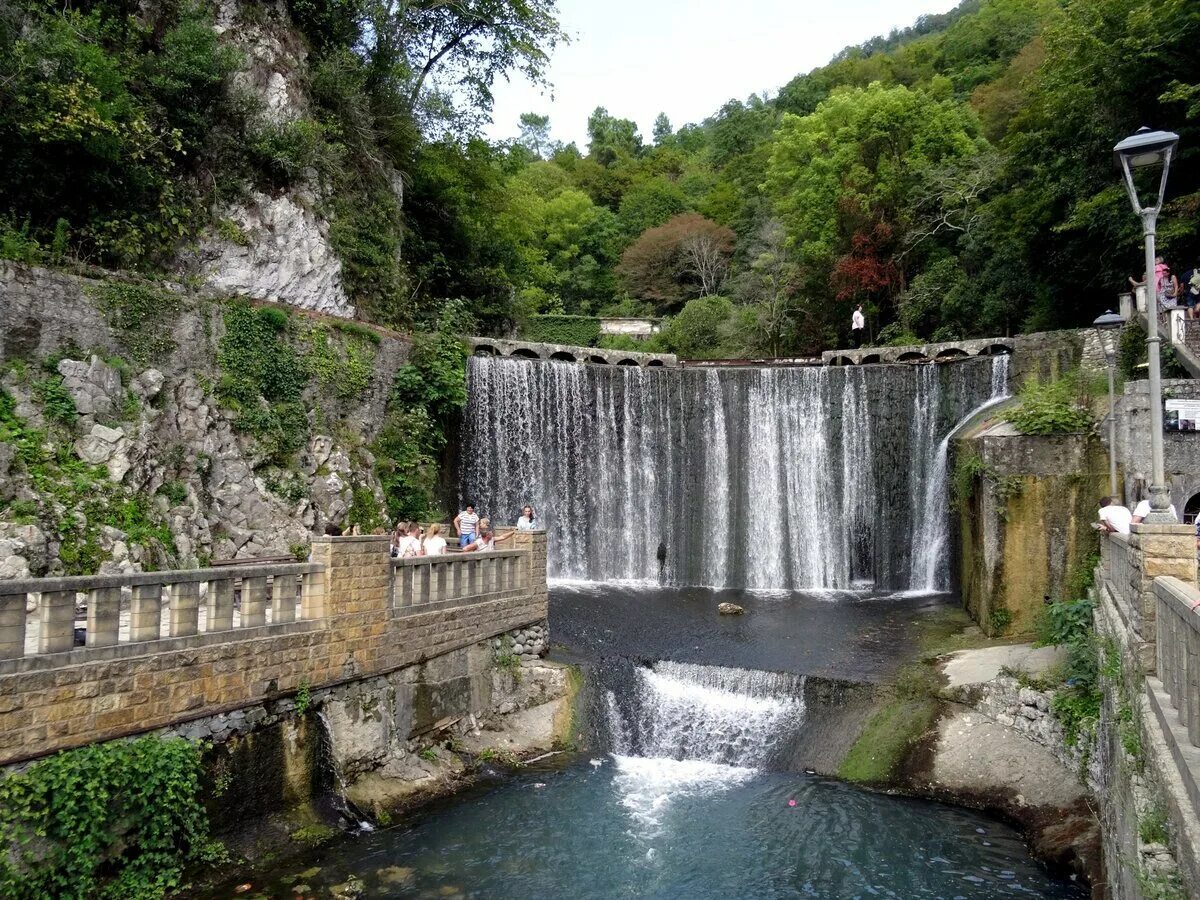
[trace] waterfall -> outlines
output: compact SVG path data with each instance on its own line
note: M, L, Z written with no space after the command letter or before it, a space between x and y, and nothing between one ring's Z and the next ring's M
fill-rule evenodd
M1007 357L973 359L946 365L705 369L612 367L473 356L468 367L469 400L464 420L463 495L498 522L513 521L524 503L532 503L551 534L549 566L551 577L592 580L659 581L659 545L667 552L661 576L673 584L758 589L812 589L943 590L949 585L946 444L954 427L980 405L1007 390Z
M804 723L803 676L662 661L636 670L637 683L632 696L623 705L611 690L607 695L607 722L612 752L619 755L759 768L768 765L776 752L785 749Z

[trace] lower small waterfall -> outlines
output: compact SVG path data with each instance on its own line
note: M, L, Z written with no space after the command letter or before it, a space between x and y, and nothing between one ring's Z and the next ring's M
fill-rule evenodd
M785 751L790 741L804 725L804 676L662 661L647 667L636 667L634 688L623 701L611 689L605 696L607 725L611 750L617 755L756 768L770 765L778 753Z
M945 364L711 369L589 365L474 356L468 366L468 404L464 418L463 496L497 521L514 521L524 503L533 504L550 535L550 576L595 581L621 580L753 589L813 589L944 590L949 587L947 442L952 430L975 410L1008 392L1008 357L1000 356Z

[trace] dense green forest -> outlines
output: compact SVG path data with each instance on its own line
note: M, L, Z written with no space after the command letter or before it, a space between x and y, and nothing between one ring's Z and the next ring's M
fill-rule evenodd
M0 9L0 255L53 263L73 260L154 272L170 271L179 251L204 228L220 227L215 209L252 189L278 191L303 181L317 186L349 291L367 317L385 325L422 327L451 299L465 299L482 331L507 332L539 314L649 314L672 317L656 343L689 356L805 354L840 343L854 303L864 303L874 340L947 339L1069 326L1092 320L1140 263L1140 231L1113 169L1111 146L1142 124L1177 130L1183 137L1159 244L1176 270L1190 267L1200 253L1200 5L1190 0L966 0L954 11L844 51L827 65L796 77L773 96L730 100L703 122L675 128L664 113L647 137L617 111L594 110L587 147L555 144L547 116L523 115L520 141L499 144L479 137L496 78L520 72L538 82L562 34L553 0L471 0L454 4L376 0L289 0L288 9L309 43L308 113L296 122L275 124L234 84L240 56L213 32L214 11L200 2L13 0ZM278 7L243 0L241 16L270 17ZM389 186L398 173L405 185L403 205Z

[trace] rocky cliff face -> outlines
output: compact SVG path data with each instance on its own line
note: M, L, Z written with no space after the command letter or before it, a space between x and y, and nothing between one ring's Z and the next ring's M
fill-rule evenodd
M230 325L263 327L258 311L207 295L165 291L0 264L0 577L197 565L212 559L307 553L308 536L351 519L382 523L387 515L368 446L384 419L394 374L408 357L407 340L342 329L319 317L291 315L270 308L267 352L250 347L244 355L265 373L261 382L239 388L232 382L247 375L230 367ZM291 373L296 402L281 403L269 378L281 371Z
M214 219L222 225L209 231L184 263L211 289L290 305L342 317L354 317L355 309L342 287L342 264L331 244L328 221L321 211L324 196L312 173L295 188L273 195L256 191L247 198L214 211ZM222 0L218 3L216 29L224 42L237 49L244 63L230 86L259 108L259 119L266 125L283 128L307 114L309 106L304 86L309 73L306 44L291 23L285 4L279 0L246 3L242 0Z

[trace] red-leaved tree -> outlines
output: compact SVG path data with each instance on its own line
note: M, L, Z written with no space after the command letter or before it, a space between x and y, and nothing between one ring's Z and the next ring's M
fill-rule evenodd
M662 225L645 231L626 249L616 270L624 288L633 296L669 308L678 307L692 297L717 295L724 283L736 239L733 231L696 213L684 213L675 216Z

